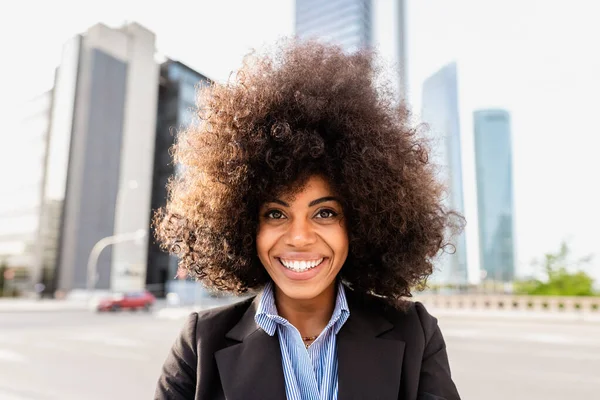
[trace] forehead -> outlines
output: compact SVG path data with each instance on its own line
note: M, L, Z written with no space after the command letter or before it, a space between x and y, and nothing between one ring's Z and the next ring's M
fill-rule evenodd
M334 192L328 181L324 178L318 175L314 175L309 178L299 186L294 187L290 190L283 192L278 197L282 200L292 202L296 201L299 199L324 197L325 196L333 196Z

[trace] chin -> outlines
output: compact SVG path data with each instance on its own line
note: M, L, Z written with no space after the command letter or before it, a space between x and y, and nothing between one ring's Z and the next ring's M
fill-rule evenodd
M279 290L287 297L296 300L310 300L315 298L319 296L326 288L315 287L315 285L307 285L287 284L279 285L275 282Z
M285 277L282 279L274 280L274 283L278 290L287 297L291 299L302 301L314 299L316 298L328 289L336 281L334 279L326 284L324 284L324 278L315 277L315 279L300 282L287 279Z

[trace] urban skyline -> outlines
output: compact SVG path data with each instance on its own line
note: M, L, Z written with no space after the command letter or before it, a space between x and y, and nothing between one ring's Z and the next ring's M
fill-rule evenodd
M167 61L160 68L160 92L156 80L158 65L154 60L155 35L135 22L115 29L99 24L89 28L85 34L77 35L65 44L61 64L56 71L53 104L49 117L50 122L46 174L43 187L38 259L32 269L32 282L44 282L50 290L84 289L89 283L88 271L82 268L93 245L104 237L146 229L150 225L151 211L161 207L166 196L165 186L169 176L175 172L165 151L173 144L172 128L188 124L192 119L196 85L204 77L180 63ZM176 275L176 258L163 254L154 242L149 245L147 236L141 245L134 246L130 243L117 243L99 256L94 287L122 290L162 284ZM449 257L451 267L442 267L444 280L467 283L464 236L460 236L456 254ZM134 131L135 140L127 136L126 127L135 126L141 108L147 116L153 102L158 104L158 128L155 121L146 122L148 128ZM146 149L143 161L131 156L134 144ZM452 192L451 207L462 211L462 200ZM449 177L460 185L460 167ZM448 164L449 153L436 156L439 161ZM155 87L150 93L138 90L142 85ZM451 141L457 144L458 120ZM132 103L142 95L146 106ZM123 52L126 47L141 49L133 53ZM451 157L460 159L460 146ZM456 100L446 106L456 108ZM102 161L112 168L101 168ZM152 202L146 208L138 205ZM135 107L137 112L132 114L130 107ZM136 76L132 83L128 76Z
M409 60L412 104L417 111L420 106L419 92L422 80L446 60L455 58L461 61L461 121L466 133L471 131L473 109L498 105L511 111L515 169L520 172L515 176L515 238L519 252L515 261L517 272L528 274L533 271L529 266L533 259L542 257L545 252L556 250L563 239L570 240L575 257L597 253L590 222L598 219L598 213L590 203L594 197L591 189L570 176L594 169L598 160L591 155L595 139L587 133L594 125L587 117L593 115L590 99L596 83L591 74L594 54L581 54L576 46L562 47L565 57L548 64L545 57L555 53L555 43L585 41L582 30L592 25L580 24L558 36L558 32L552 31L551 16L562 15L563 9L550 3L543 14L536 14L537 6L530 4L517 6L512 3L494 8L502 18L491 19L482 11L490 4L473 6L460 1L451 6L438 1L425 4L409 4ZM48 32L30 42L24 26L5 25L7 36L20 36L24 42L5 43L6 52L15 53L18 49L13 43L31 50L20 55L22 61L6 65L9 80L1 100L7 115L18 115L23 100L49 87L49 75L58 58L57 45L82 26L99 19L115 26L120 19L140 20L158 33L160 50L175 55L200 71L210 72L210 76L222 82L240 61L242 54L264 43L272 43L279 35L289 35L293 29L293 2L283 2L265 9L264 4L259 2L250 8L240 2L241 14L233 23L244 31L248 25L259 27L240 38L222 34L229 29L210 21L200 26L186 22L175 24L163 23L161 11L153 5L143 9L110 5L93 11L75 10L78 22L68 21L58 25L34 16L27 21ZM466 218L470 229L469 250L469 268L477 267L479 255L475 248L479 238L471 233L477 226L474 161L474 150L469 135L463 135ZM207 42L202 53L189 43L192 37L203 37L206 31L217 32L218 40ZM529 54L527 66L518 66L512 61L532 46L540 46L537 54ZM8 172L8 165L18 165L19 153L12 150L3 155L3 169ZM499 38L495 36L501 20L514 22L516 28ZM560 106L546 94L551 86L554 96L576 100ZM571 9L571 16L590 17L585 7L580 5ZM579 206L571 213L560 212L574 198L580 199ZM217 4L203 7L203 11L217 14L227 6ZM14 120L4 118L5 132L16 132ZM540 232L539 226L544 225L549 215L553 215L553 224ZM564 141L560 133L568 132L572 140ZM532 25L536 27L534 36L525 34ZM577 63L578 74L566 76L565 72L574 70ZM564 163L556 163L556 154L561 154ZM535 164L528 161L533 153L537 159ZM574 113L582 117L574 120L568 116ZM543 141L545 152L536 151ZM28 165L20 165L19 170L26 172ZM599 279L598 270L588 269ZM465 18L472 12L479 18ZM470 35L476 27L478 36ZM556 193L555 186L563 188ZM551 113L552 119L544 118Z
M585 2L570 4L567 13L560 3L519 2L426 0L422 2L406 2L407 38L408 99L417 122L421 105L420 94L423 81L449 61L456 60L461 69L460 83L461 124L465 132L472 132L472 114L475 109L502 108L510 111L513 143L515 216L516 270L520 276L539 271L531 266L532 261L558 249L562 240L568 240L575 258L595 255L587 270L600 280L600 255L595 236L595 221L600 221L600 209L594 206L596 188L574 178L600 168L600 159L594 154L599 138L591 133L597 128L595 95L600 91L600 82L597 78L600 53L584 51L591 38L600 36L600 26L593 21L595 5ZM75 34L100 21L117 27L125 20L139 22L156 33L158 51L186 64L218 82L226 81L241 62L243 56L254 48L261 49L294 32L294 0L256 1L191 2L187 0L171 0L168 10L186 10L173 19L166 18L163 2L149 3L141 7L135 2L102 2L92 0L76 7L64 0L50 3L39 2L33 15L29 3L15 3L0 27L3 52L8 57L18 57L2 66L6 79L0 96L0 118L3 128L3 138L11 146L0 146L0 169L11 172L16 166L24 174L30 167L19 162L24 159L15 134L20 130L16 116L22 115L25 102L52 87L54 67L59 63L62 44ZM479 264L477 224L474 146L472 135L463 135L463 167L469 270L474 273ZM397 2L390 0L378 0L373 10L376 18L383 14L392 17L394 13L383 7ZM63 8L73 17L56 19L46 17ZM395 45L388 39L379 46L392 49ZM556 20L561 20L566 29L556 29ZM226 24L222 18L205 18L209 16L226 16Z

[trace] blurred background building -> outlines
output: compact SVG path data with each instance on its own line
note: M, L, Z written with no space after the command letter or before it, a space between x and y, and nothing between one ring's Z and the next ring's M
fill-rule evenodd
M85 34L76 36L65 45L56 76L46 169L48 173L44 189L43 228L40 243L40 259L36 274L41 274L49 289L71 290L85 288L87 284L87 261L93 247L101 238L147 228L149 224L148 213L151 189L155 127L155 116L158 86L158 67L154 61L155 45L155 34L135 23L115 29L99 24L90 28ZM109 248L100 255L97 265L97 288L118 288L125 283L118 276L134 277L143 280L145 275L146 253L145 246L134 246L124 243Z
M476 172L480 250L480 265L487 279L498 281L510 282L515 278L514 245L513 203L513 185L510 117L508 111L497 109L474 111L474 129Z
M210 82L206 77L173 60L156 61L155 34L135 22L116 28L98 24L64 44L60 65L56 70L54 88L28 104L19 138L29 150L28 158L40 164L38 168L27 171L40 171L30 176L17 175L14 184L2 187L19 199L18 204L3 203L0 213L6 232L0 232L0 254L4 263L21 274L28 289L38 282L44 283L46 293L67 292L88 288L88 258L94 245L106 237L148 231L153 211L166 203L166 181L176 171L169 154L178 130L192 121L196 87ZM163 295L165 282L176 275L176 260L159 251L150 233L141 238L118 242L102 251L98 258L94 288L120 291L150 288Z
M349 0L335 1L305 0L297 0L295 4L296 8L296 33L301 37L318 38L337 43L350 53L373 45L373 34L372 30L373 20L372 0Z
M303 38L316 39L340 45L346 51L351 53L361 49L370 48L376 49L386 67L392 69L391 83L399 99L406 99L406 39L405 0L341 0L331 1L309 0L295 0L295 32L298 37Z
M450 63L442 68L426 80L423 85L421 117L428 124L431 143L430 161L438 168L438 179L445 184L447 191L444 198L446 206L464 215L461 143L461 131L459 119L457 68L456 63ZM463 285L468 283L468 276L465 233L462 233L453 240L455 248L446 253L441 254L436 265L437 270L432 277L432 281L439 284L447 283Z
M178 61L166 60L160 67L160 83L159 87L156 138L155 146L152 197L150 213L166 205L167 192L166 188L169 178L177 174L180 166L173 164L171 154L167 151L175 143L177 129L186 127L195 122L196 92L197 88L208 85L211 81L206 77ZM177 258L161 250L156 241L150 240L148 250L146 284L160 295L164 290L165 282L170 282L177 274Z

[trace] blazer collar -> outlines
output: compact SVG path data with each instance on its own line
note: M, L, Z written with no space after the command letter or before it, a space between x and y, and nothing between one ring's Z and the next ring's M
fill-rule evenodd
M231 400L257 399L272 400L286 399L285 385L280 347L277 334L270 336L256 324L254 317L261 295L257 295L238 323L226 334L226 338L234 342L232 345L216 352L215 357L225 397Z
M370 307L361 301L359 297L347 288L346 294L350 311L350 316L337 335L338 363L338 399L363 399L367 398L388 399L398 399L401 372L405 343L392 337L385 337L385 334L393 329L394 325L381 315L381 310ZM216 352L215 356L226 399L237 400L255 398L270 400L284 399L286 395L280 347L277 334L270 336L257 325L254 318L260 299L260 294L252 302L238 323L226 334L226 338L233 341L232 345Z

